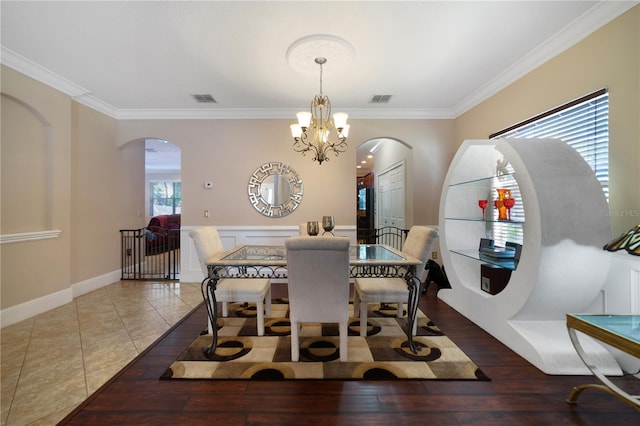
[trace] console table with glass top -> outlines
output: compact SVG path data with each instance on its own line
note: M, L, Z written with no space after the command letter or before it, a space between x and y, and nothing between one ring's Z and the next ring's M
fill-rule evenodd
M570 338L578 354L588 368L603 384L585 384L573 388L567 399L567 403L574 404L583 390L590 388L603 390L619 398L640 410L640 396L630 395L612 382L593 364L589 360L578 339L577 332L578 331L640 359L640 315L607 315L585 314L566 314L566 323Z
M284 246L266 245L241 245L222 254L219 258L207 262L209 276L203 280L201 288L212 330L212 345L204 349L207 355L212 354L217 346L217 325L218 311L215 293L217 282L221 279L239 279L256 278L287 279L287 269L286 250ZM368 245L360 244L350 246L349 251L350 259L349 263L350 273L350 278L402 278L406 280L408 288L407 313L407 334L409 346L413 352L417 353L413 338L412 332L417 313L420 290L420 277L416 275L416 266L421 264L420 260L408 256L388 246L375 244Z

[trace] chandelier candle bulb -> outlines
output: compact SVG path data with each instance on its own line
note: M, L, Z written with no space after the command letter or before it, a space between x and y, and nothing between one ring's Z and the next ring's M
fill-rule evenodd
M296 124L291 124L290 127L292 136L295 138L300 138L302 135L302 129L300 125Z
M347 113L338 112L333 115L334 124L337 130L338 129L339 130L345 128L347 121L348 117Z
M309 128L311 121L312 116L311 112L307 112L303 111L304 112L298 112L296 115L298 119L298 125L302 128L304 129Z

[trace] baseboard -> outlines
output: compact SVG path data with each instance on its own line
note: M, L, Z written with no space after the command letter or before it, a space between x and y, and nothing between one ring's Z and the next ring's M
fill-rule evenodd
M87 280L77 283L71 285L70 287L72 290L73 298L77 297L108 285L121 280L121 270L118 270L96 277L91 278Z
M16 305L0 310L0 329L56 308L68 303L72 302L74 298L118 281L120 280L121 273L120 269L112 272L77 283L71 285L69 288L53 293Z
M8 326L33 317L37 315L68 303L73 300L73 293L71 287L63 290L53 293L16 305L1 310L0 314L1 328Z

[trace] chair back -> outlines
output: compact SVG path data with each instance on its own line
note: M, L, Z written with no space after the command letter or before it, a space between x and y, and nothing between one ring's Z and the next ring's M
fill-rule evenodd
M293 237L285 239L285 245L287 252L288 286L291 319L300 322L330 322L334 323L348 320L349 291L349 239L345 237L324 237L320 236L312 237Z
M412 226L409 231L402 250L403 253L420 260L421 264L416 267L416 274L419 279L425 269L434 241L437 236L437 230L424 226Z
M195 229L189 232L189 236L193 239L203 274L203 278L208 277L208 272L207 263L218 255L224 251L223 245L216 228L213 226L203 226Z

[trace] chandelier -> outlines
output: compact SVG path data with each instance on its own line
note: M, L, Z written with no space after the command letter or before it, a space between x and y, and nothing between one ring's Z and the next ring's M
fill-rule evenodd
M290 126L294 142L293 147L296 152L301 152L304 157L308 151L314 156L312 161L318 161L320 165L325 161L329 161L327 154L333 151L336 155L347 150L346 140L348 136L350 126L347 123L348 114L340 112L333 114L333 120L331 120L331 104L328 97L322 92L322 67L328 60L323 57L318 57L314 60L320 67L320 92L312 99L310 112L305 111L296 113L298 123ZM335 141L329 139L334 128L336 132Z

